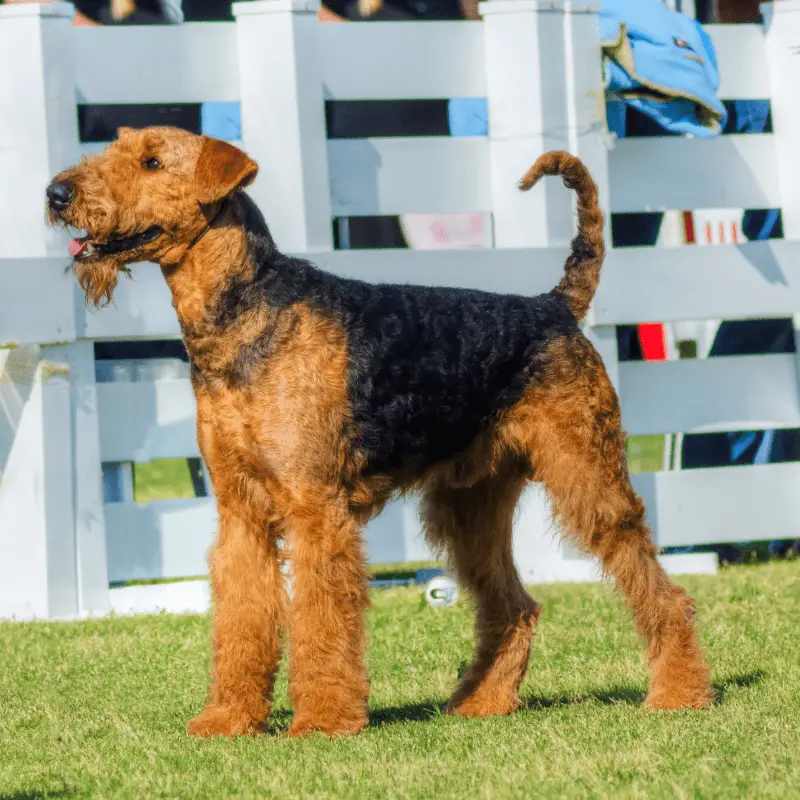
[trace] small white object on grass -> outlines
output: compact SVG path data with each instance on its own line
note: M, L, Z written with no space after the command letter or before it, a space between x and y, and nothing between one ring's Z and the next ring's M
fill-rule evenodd
M425 598L429 605L436 608L452 606L456 604L458 597L458 588L456 582L450 578L442 575L434 578L427 583L425 589Z

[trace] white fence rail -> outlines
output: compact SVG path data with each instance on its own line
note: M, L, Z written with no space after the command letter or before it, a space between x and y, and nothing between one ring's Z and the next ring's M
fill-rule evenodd
M109 590L109 582L202 575L216 523L213 498L134 503L130 485L119 502L104 502L101 465L197 456L193 399L186 376L152 373L114 382L95 367L94 341L175 338L179 331L167 289L154 265L137 265L133 281L122 281L112 308L88 312L66 265L64 235L43 225L43 190L51 175L102 145L79 142L76 108L81 104L240 102L244 146L262 166L253 191L280 245L340 274L371 280L465 286L527 294L550 290L560 275L574 224L571 195L553 181L521 196L515 182L538 154L553 147L567 148L584 159L599 181L603 206L611 212L724 208L781 208L787 241L707 248L611 250L593 310L591 332L621 393L624 422L633 435L800 426L797 359L792 355L658 363L617 363L614 325L642 322L794 316L800 308L800 198L797 146L800 136L800 110L795 101L800 65L792 47L800 38L800 1L770 4L766 26L709 27L718 50L724 99L771 99L774 134L722 137L710 141L670 138L613 141L606 130L596 8L585 3L489 0L478 23L319 24L311 1L266 0L237 5L237 23L146 28L72 29L69 4L0 6L0 341L0 602L0 617L73 616L148 605L141 590ZM659 543L665 546L795 536L800 518L799 465L791 464L636 475ZM487 138L326 139L325 100L440 99L487 97L491 132ZM332 218L339 215L491 212L495 250L455 252L333 252ZM516 553L527 580L591 577L595 567L552 539L543 498L533 489L524 498L516 530ZM390 506L366 533L373 562L425 558L412 502ZM188 589L177 603L205 601L205 592Z

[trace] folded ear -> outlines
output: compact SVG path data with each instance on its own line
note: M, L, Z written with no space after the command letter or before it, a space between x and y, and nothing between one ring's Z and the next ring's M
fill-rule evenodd
M208 204L224 198L236 190L243 188L253 182L258 172L258 165L239 149L222 140L203 136L201 152L196 166L194 179L199 202Z

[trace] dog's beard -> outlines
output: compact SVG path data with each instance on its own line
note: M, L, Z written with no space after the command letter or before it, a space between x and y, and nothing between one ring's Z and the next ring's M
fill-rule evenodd
M107 306L111 301L120 273L130 276L130 272L127 266L119 260L111 257L103 257L90 260L74 259L72 268L78 282L85 294L87 305L97 308Z

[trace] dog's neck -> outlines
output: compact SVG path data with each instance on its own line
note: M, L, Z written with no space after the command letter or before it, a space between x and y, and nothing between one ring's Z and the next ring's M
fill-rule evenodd
M182 328L203 318L205 309L211 304L220 287L245 268L246 246L244 233L237 219L232 203L225 202L212 215L208 222L199 227L188 244L161 261L162 272L171 291L175 308Z
M254 226L262 232L262 245L269 249L275 248L264 222L253 202L241 195L235 195L225 201L219 210L204 228L200 229L177 262L162 263L162 270L173 297L173 302L190 356L227 360L228 338L235 339L235 334L228 335L230 327L248 326L247 314L243 311L233 319L221 319L221 309L224 305L224 297L234 285L247 285L253 280L257 267L252 254L252 226L249 216L258 215Z

